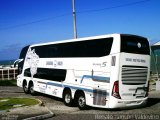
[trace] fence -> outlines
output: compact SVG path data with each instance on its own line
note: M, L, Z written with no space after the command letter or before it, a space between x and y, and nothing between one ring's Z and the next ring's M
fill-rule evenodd
M3 68L5 69L0 69L0 80L7 80L16 79L16 78L18 74L18 69L16 68Z

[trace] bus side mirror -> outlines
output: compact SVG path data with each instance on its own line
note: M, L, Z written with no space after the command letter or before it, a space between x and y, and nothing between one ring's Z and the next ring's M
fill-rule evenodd
M18 64L19 63L23 61L23 59L18 59L13 63L13 67L16 68Z

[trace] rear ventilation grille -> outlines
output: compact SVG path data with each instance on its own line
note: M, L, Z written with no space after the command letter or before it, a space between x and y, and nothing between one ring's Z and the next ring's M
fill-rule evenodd
M127 66L128 67L124 66L122 68L122 84L131 85L137 85L146 84L147 78L148 68L146 67L135 67L129 66L131 67Z
M94 89L93 98L94 96L93 103L94 105L98 105L105 106L106 104L106 98L107 92L104 90L102 90Z

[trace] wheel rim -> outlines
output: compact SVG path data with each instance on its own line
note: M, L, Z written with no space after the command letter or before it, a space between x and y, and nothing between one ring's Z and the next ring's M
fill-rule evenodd
M30 88L30 92L33 93L34 93L33 86L33 84Z
M65 101L66 103L70 103L71 99L71 98L70 94L66 94L65 97Z
M23 87L25 92L29 91L28 90L26 83Z
M80 107L84 107L85 103L85 98L82 96L80 96L78 102L78 103Z

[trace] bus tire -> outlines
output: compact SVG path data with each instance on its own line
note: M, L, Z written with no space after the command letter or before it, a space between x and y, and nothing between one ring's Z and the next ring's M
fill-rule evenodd
M72 95L71 96L71 91L68 89L64 91L63 96L63 101L66 106L70 106L71 107L73 102Z
M36 92L34 90L34 85L32 81L30 81L29 84L29 93L34 96L35 94L36 96Z
M26 80L24 80L23 83L23 89L24 93L29 94L29 91Z
M77 103L78 107L80 110L84 110L87 109L86 101L85 94L84 93L80 93L77 98Z

